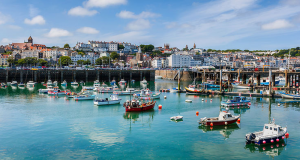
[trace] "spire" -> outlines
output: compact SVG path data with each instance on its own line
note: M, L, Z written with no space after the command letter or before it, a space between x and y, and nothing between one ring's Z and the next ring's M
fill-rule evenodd
M138 53L142 53L140 45L139 48Z
M194 47L193 47L195 50L196 46L194 42Z

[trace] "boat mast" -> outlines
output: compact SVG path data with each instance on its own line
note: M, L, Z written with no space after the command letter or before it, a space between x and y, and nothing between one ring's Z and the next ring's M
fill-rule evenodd
M289 71L289 67L290 57L290 51L289 49L289 53L288 64L288 69Z

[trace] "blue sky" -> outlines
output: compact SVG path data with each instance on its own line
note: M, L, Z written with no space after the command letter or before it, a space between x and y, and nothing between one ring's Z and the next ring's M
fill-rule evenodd
M195 42L198 48L229 49L265 49L269 50L290 48L300 46L300 28L300 0L189 0L182 1L176 0L153 0L149 1L133 0L52 0L48 1L34 0L0 0L0 44L7 44L13 42L24 42L30 35L34 38L34 43L45 44L49 46L57 45L61 46L68 42L72 47L78 42L83 42L87 43L88 40L130 42L136 44L152 44L156 46L163 46L164 43L169 43L171 47L183 48L186 44L191 48Z

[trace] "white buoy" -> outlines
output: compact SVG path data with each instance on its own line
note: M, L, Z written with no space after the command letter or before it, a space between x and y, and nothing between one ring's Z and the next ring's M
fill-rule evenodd
M204 101L204 99L201 100Z
M278 103L278 106L280 106L280 103Z
M164 99L167 99L167 96L164 96Z

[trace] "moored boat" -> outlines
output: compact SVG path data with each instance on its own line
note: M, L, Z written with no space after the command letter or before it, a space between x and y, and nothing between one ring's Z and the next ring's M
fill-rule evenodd
M232 87L234 88L243 89L251 89L252 87L252 85L248 84L232 83Z
M172 116L174 117L170 117L170 120L178 121L182 121L183 120L183 116Z
M71 82L71 85L74 86L78 86L79 85L77 81L76 80L73 82Z
M38 90L40 94L48 94L48 90L49 91L53 90L53 87L52 86L48 86L47 89L40 89Z
M46 84L48 86L54 86L51 80L48 80Z
M151 110L154 108L156 101L151 101L146 103L141 102L141 103L137 100L133 99L133 100L124 102L123 107L125 107L125 111L128 112L140 112L144 111Z
M113 80L109 83L112 85L116 85L116 82L117 81Z
M298 94L290 94L284 93L280 93L280 94L282 98L291 99L300 99L300 95Z
M144 77L143 81L139 82L143 84L147 84L147 81Z
M223 111L219 113L219 117L206 118L206 117L200 119L198 122L200 125L210 126L221 125L227 125L237 122L240 117L241 116L234 116L230 113L227 111Z
M208 95L209 93L209 92L203 89L198 90L200 89L190 88L186 88L185 86L186 92L187 94L191 94L204 95Z
M36 83L37 82L29 81L28 81L26 85L28 86L26 87L34 87Z
M57 80L56 82L55 80L53 83L54 86L57 86L58 84Z
M93 86L93 87L98 88L96 87L101 87L101 85L99 81L100 80L95 80Z
M289 136L287 132L287 127L281 127L280 125L276 125L274 121L272 123L264 125L263 131L256 132L248 134L246 134L246 144L252 144L259 145L275 143L283 140Z
M74 96L74 100L78 101L81 100L94 100L95 96L96 95L83 94L78 95Z
M125 85L126 83L127 82L123 79L120 79L122 80L118 83L121 85Z
M247 100L246 97L236 96L234 96L232 100L223 101L221 102L221 106L230 107L235 107L244 106L248 106L250 102L250 100Z
M21 81L18 85L18 87L20 87L24 88L25 86L26 85L22 82Z
M100 105L106 105L119 104L122 99L118 98L118 95L112 94L108 100L108 98L104 99L98 99L94 100L94 104L99 106Z
M61 91L58 87L54 87L53 89L48 91L48 95L57 95L57 96L61 95L65 95L69 92L67 91Z
M63 86L67 86L67 81L65 80L60 84Z
M11 86L17 86L18 85L17 81L12 81L11 84Z

